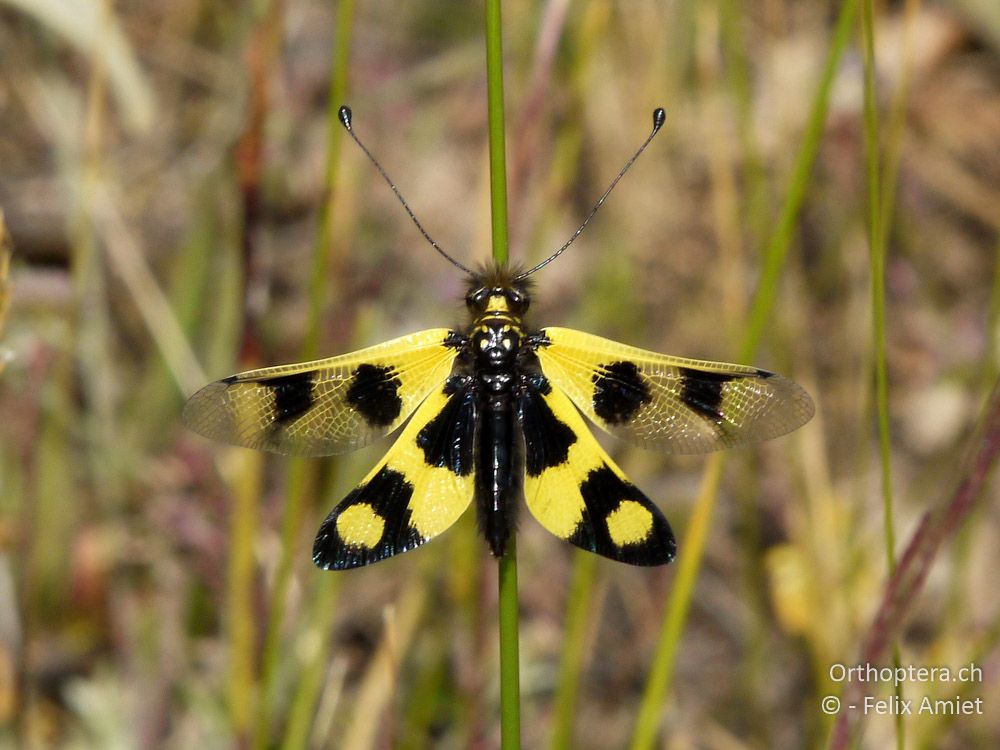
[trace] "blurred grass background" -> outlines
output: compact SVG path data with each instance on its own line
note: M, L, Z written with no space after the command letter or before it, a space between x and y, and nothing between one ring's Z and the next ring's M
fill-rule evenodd
M389 444L331 460L298 462L207 444L179 426L182 399L202 384L246 366L330 355L425 327L462 323L463 279L429 249L359 152L340 143L335 107L349 101L357 127L435 238L466 264L489 257L483 18L477 4L278 1L241 5L189 0L169 4L6 0L0 8L0 200L15 255L0 289L0 668L0 747L492 747L499 741L494 567L469 518L424 550L344 575L314 570L308 555L318 522ZM533 322L577 327L659 351L722 360L738 358L762 259L788 193L841 4L814 1L506 2L504 6L512 259L532 263L562 244L647 131L653 106L667 107L668 125L568 255L539 274ZM832 726L819 701L844 689L829 679L830 663L856 663L887 579L874 383L861 35L856 27L831 84L820 144L792 230L789 258L753 363L792 376L813 393L819 413L801 432L727 457L705 554L669 688L658 710L664 747L823 747ZM962 475L970 434L996 374L1000 285L1000 18L990 0L874 3L874 71L881 139L890 433L897 555L925 511L943 504ZM519 541L524 746L611 748L629 743L677 566L644 571L599 560L586 564L524 514ZM907 747L990 747L1000 740L996 645L1000 630L998 518L992 490L944 546L900 633L901 664L982 667L982 683L904 685L905 697L984 698L984 715L906 719ZM654 455L607 441L613 455L665 512L683 542L706 459ZM897 730L891 717L867 717L862 747L888 747ZM572 734L552 733L567 710Z

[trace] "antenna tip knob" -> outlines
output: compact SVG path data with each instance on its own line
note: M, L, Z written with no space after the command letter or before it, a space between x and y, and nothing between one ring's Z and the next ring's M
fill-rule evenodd
M352 129L352 112L351 108L343 104L339 109L338 116L344 127L349 131Z
M653 126L654 132L659 130L665 122L666 114L664 108L656 108L653 113Z

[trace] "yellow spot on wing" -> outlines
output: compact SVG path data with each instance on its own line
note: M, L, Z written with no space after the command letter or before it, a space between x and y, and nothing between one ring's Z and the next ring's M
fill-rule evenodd
M337 532L346 544L370 548L376 546L382 538L385 525L384 519L376 513L372 506L366 503L360 503L346 509L337 519Z
M621 546L643 542L647 539L652 529L653 520L650 512L636 501L624 500L616 509L609 513L606 519L609 534L612 540L616 545Z

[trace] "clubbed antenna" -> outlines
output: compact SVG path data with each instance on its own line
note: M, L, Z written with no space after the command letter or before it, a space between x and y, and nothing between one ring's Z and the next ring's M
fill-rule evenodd
M339 119L351 137L372 163L400 202L417 228L430 245L449 262L468 274L473 272L453 258L438 245L430 236L419 221L397 188L381 165L357 136L352 127L352 110L347 106L341 106L338 113Z
M665 112L663 108L656 108L653 113L653 129L644 142L627 162L604 193L596 203L588 215L579 227L564 245L547 258L533 267L517 276L514 281L521 280L546 266L564 252L582 233L617 184L646 148L661 128L665 121Z

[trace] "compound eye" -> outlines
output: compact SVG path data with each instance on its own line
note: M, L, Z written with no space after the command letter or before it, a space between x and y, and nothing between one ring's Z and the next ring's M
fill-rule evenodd
M507 299L509 304L513 310L523 312L528 307L528 298L522 293L513 289L507 291Z
M482 308L489 296L487 288L480 288L469 293L466 298L467 305L473 307Z

